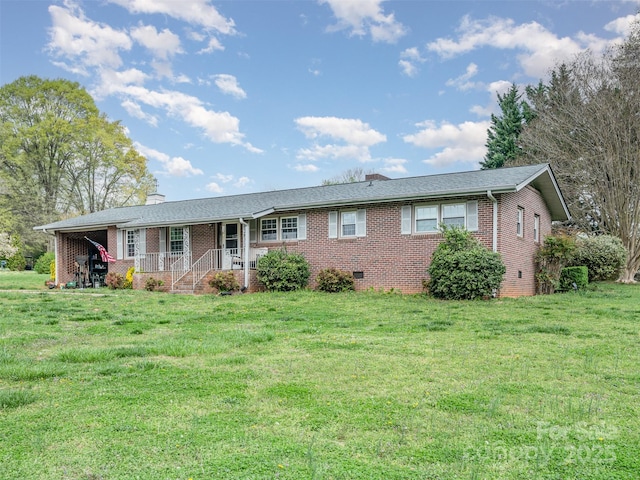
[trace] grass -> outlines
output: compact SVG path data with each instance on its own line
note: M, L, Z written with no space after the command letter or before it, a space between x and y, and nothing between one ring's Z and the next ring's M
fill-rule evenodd
M456 479L633 479L640 470L639 360L640 287L600 283L587 292L484 302L442 302L421 297L368 292L341 294L300 293L194 297L145 292L97 290L47 291L39 282L40 293L20 292L20 280L5 278L0 271L0 288L11 282L13 290L0 292L0 478L145 479Z

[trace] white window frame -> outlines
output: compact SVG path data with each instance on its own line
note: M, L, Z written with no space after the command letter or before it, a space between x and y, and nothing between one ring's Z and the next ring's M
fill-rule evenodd
M340 226L339 230L340 234L340 237L345 238L355 238L357 230L357 210L349 210L340 212ZM345 233L345 227L349 226L353 225L353 233ZM345 216L353 216L353 222L345 223Z
M474 232L478 230L478 200L469 200L471 201L459 202L437 203L418 204L413 206L406 205L401 208L401 234L432 234L440 232L440 227L445 221L444 211L447 207L455 205L463 209L463 215L464 221L462 227L469 231ZM428 230L420 230L418 224L419 220L435 220L436 222L436 227ZM419 218L419 209L434 209L436 216ZM459 217L448 217L451 218L461 218Z
M355 210L333 211L328 212L328 233L329 238L344 238L346 239L362 237L366 237L366 209L359 209ZM345 235L344 228L347 225L354 225L354 229L353 234L349 232ZM354 215L354 222L345 223L345 215Z
M137 230L124 230L124 244L125 258L134 258L136 249L136 237L138 234Z
M260 242L295 241L302 240L306 240L306 214L301 214L299 215L290 215L279 217L268 217L260 219L255 228L258 229L257 236ZM264 238L264 231L263 226L264 222L275 222L275 227L267 229L270 231L275 230L275 238ZM284 225L291 220L295 220L295 232L293 227ZM285 229L290 230L289 232L284 232ZM287 235L296 235L292 236L287 237ZM251 235L253 238L253 231Z
M280 217L280 226L279 230L280 236L282 240L298 240L299 218L296 216L288 216L286 217ZM285 226L286 222L294 221L294 226Z
M540 215L536 214L534 214L534 229L533 234L535 243L540 241Z
M523 237L524 235L524 208L519 206L517 210L517 214L516 233L518 237Z
M413 225L415 233L439 233L440 217L440 208L438 204L425 204L423 205L416 205L414 208L414 221ZM432 221L435 220L435 228L421 230L418 225L418 221ZM435 210L435 217L432 216L420 218L418 213L419 209L426 209Z
M174 254L185 253L185 249L184 226L171 226L169 228L168 243L168 247L169 253ZM180 242L182 247L180 250L174 250L173 246L173 242ZM174 232L180 232L180 240L174 240L173 235Z
M273 241L278 241L278 218L270 217L268 218L264 218L260 219L260 241L264 242ZM273 223L273 226L268 226L268 229L264 226L266 222ZM265 238L265 234L269 235L269 238ZM273 238L270 237L273 236Z

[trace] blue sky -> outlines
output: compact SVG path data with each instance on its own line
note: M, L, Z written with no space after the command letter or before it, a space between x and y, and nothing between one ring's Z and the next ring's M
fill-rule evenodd
M624 37L640 6L640 1L535 1L219 0L0 0L0 85L31 74L46 78L64 78L79 82L93 95L101 111L124 124L168 200L175 200L317 185L353 167L378 172L393 178L477 169L483 157L490 114L497 109L496 92L504 92L512 82L522 86L544 80L551 66L588 48L598 53Z

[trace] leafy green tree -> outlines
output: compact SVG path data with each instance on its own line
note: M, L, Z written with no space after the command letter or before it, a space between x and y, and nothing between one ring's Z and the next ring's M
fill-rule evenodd
M144 158L135 151L122 126L117 122L109 122L98 110L92 97L77 83L62 79L50 80L28 75L0 88L0 215L12 217L15 229L33 249L43 251L46 236L32 232L33 226L54 221L60 218L100 210L109 207L143 202L152 184Z
M500 168L511 163L517 158L521 151L518 141L524 122L534 114L528 105L521 100L522 95L518 91L518 87L513 83L508 92L502 95L498 94L498 103L501 111L500 115L491 114L491 120L492 124L488 130L487 152L481 165L482 169Z
M619 281L632 282L640 266L640 104L638 97L638 81L640 74L640 22L636 22L625 41L600 55L589 53L581 54L565 65L559 66L543 94L533 99L535 118L523 129L520 139L524 154L521 158L523 163L550 162L572 215L573 221L584 230L600 234L608 234L620 238L628 254Z

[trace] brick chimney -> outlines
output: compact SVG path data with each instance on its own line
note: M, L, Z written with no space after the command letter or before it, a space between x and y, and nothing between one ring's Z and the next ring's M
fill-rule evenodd
M366 174L365 177L365 181L382 180L390 180L390 178L378 173L374 173L370 174Z

